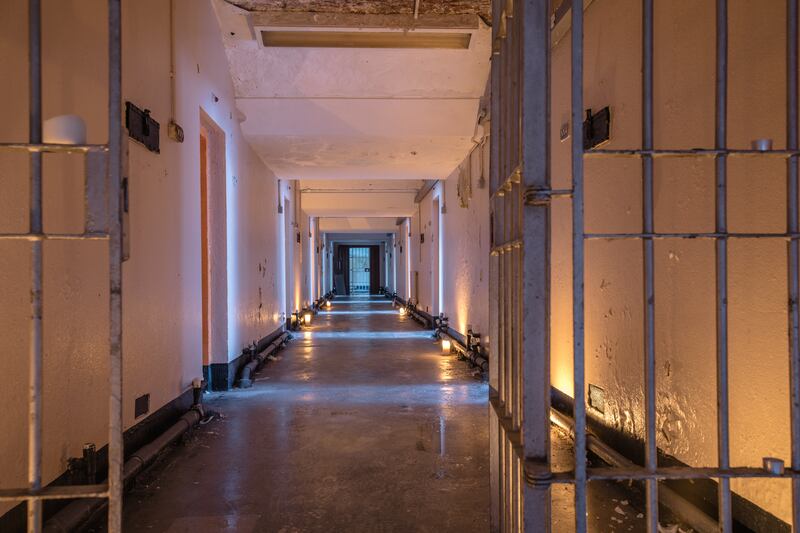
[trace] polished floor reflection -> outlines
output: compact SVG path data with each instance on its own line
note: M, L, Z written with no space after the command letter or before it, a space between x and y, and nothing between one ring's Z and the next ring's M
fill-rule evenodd
M254 388L211 395L206 406L222 415L197 430L189 442L168 457L126 498L125 531L202 532L206 531L333 532L488 531L489 508L487 385L462 362L442 351L417 324L393 311L390 301L375 297L337 299L329 312L320 312L300 335L258 374Z

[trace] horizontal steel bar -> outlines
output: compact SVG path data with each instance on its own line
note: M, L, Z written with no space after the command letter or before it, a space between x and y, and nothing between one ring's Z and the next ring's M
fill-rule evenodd
M788 469L782 474L773 474L763 469L752 467L734 467L724 470L714 468L664 467L651 472L643 467L628 468L606 467L595 467L587 469L587 479L592 480L602 480L623 481L655 479L660 480L680 480L726 478L751 478L789 479L800 478L800 472ZM574 472L568 471L566 472L553 472L547 482L551 483L568 484L574 483Z
M99 152L105 152L109 150L106 144L74 144L26 143L0 143L0 150L29 152L36 153L46 152L51 153L76 153Z
M522 169L520 167L516 167L510 174L509 176L502 181L499 185L496 191L490 195L491 199L504 196L506 192L511 190L511 186L515 183L521 182Z
M588 240L613 240L636 239L727 239L731 238L754 239L764 239L769 238L791 240L800 239L800 233L758 233L726 232L720 233L716 232L702 233L681 232L671 233L663 233L655 232L653 233L588 233L584 234L584 238Z
M494 254L498 254L503 252L508 251L513 248L522 246L522 239L516 239L508 241L496 245L492 247L490 251Z
M634 157L638 158L646 156L655 158L680 157L703 157L714 158L720 156L761 156L781 158L787 158L800 155L800 151L794 150L765 150L743 149L701 149L668 149L660 150L656 149L652 150L630 149L606 149L588 150L584 152L584 156L595 158L618 157Z
M503 428L509 441L515 449L521 450L521 438L519 428L514 426L513 422L513 418L507 410L507 405L499 398L499 394L495 389L490 389L490 395L489 402L498 420L500 427ZM522 453L520 453L520 459L522 459Z
M27 488L11 489L0 489L0 501L22 501L32 499L50 500L84 498L108 498L107 485L103 484L90 485L51 486L34 491Z
M524 205L539 205L547 203L553 198L572 198L574 192L570 189L538 189L528 187L523 193Z
M0 241L5 240L32 241L57 240L108 240L109 236L107 233L94 233L72 234L45 234L22 233L18 234L0 234Z

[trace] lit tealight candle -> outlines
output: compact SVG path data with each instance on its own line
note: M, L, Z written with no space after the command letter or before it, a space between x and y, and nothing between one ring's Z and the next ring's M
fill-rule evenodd
M311 323L312 315L310 312L306 312L304 315L304 320L305 324L309 324Z
M443 353L450 353L451 349L451 341L446 339L443 339L441 344Z
M330 306L332 305L330 300L326 301L326 307L328 308L332 307Z
M400 308L399 313L402 317L403 316L406 314L406 309L404 308Z

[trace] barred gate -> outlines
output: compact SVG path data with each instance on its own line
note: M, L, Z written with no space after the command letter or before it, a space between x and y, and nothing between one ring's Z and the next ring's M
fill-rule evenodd
M653 0L642 0L642 147L619 150L583 150L583 0L571 0L572 46L571 128L572 189L554 191L550 186L550 24L552 12L549 0L493 0L491 175L492 248L490 281L491 329L490 401L495 415L490 417L492 531L550 531L550 489L553 483L573 484L576 532L587 531L587 483L592 480L635 480L645 482L648 532L658 532L658 481L672 479L718 479L719 530L729 533L733 529L730 482L732 478L791 478L794 530L800 526L800 244L798 191L798 0L787 0L787 103L787 147L782 150L733 150L727 146L728 20L727 0L716 0L716 98L714 147L692 149L654 149L653 136ZM740 238L785 240L788 250L789 351L791 419L791 467L780 474L730 464L728 370L728 240ZM705 239L714 241L716 260L716 333L718 466L714 468L658 467L656 443L654 239L674 239ZM586 468L586 424L584 348L584 242L591 239L609 240L632 239L642 242L644 323L645 465L625 468ZM550 200L554 197L572 198L574 415L575 459L572 472L553 472L550 463L550 349L549 342ZM658 233L653 226L653 159L661 157L702 157L715 159L715 231L708 233ZM785 233L733 233L727 227L727 158L732 157L777 157L787 159L787 224ZM642 161L642 231L634 233L586 233L584 227L584 157L628 157Z
M31 309L29 350L28 445L28 487L0 490L0 501L27 502L27 530L32 533L42 531L42 504L45 499L106 498L108 502L108 530L115 533L121 531L123 476L122 365L122 322L121 309L122 289L121 266L123 253L122 246L121 192L122 176L121 32L120 0L108 0L109 59L108 114L109 143L100 145L70 145L44 144L42 136L42 91L41 0L29 0L29 142L0 143L0 152L26 152L30 154L30 179L29 232L20 234L0 234L0 241L24 241L30 244L31 270ZM109 276L110 350L108 452L109 464L107 484L42 487L42 456L43 280L43 265L46 255L48 241L81 241L102 240L108 243ZM42 221L42 154L53 152L73 154L85 157L86 178L84 186L85 208L85 224L83 234L56 234L44 232Z
M370 248L366 247L359 247L351 246L349 249L349 294L370 294Z

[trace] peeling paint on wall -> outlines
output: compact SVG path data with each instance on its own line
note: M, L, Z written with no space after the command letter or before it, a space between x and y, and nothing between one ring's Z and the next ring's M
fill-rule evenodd
M717 463L714 243L707 240L660 240L655 244L656 284L657 444L663 451L692 466L711 466ZM731 462L738 466L760 466L765 455L789 459L789 413L785 243L741 239L729 245L729 305ZM606 413L590 412L610 426L642 439L644 435L642 250L639 242L589 241L586 247L586 380L605 389ZM714 140L714 31L714 2L676 1L655 3L655 148L710 147ZM777 149L785 145L785 6L780 3L733 2L730 6L729 147L746 149L754 138L772 138ZM609 148L635 148L641 146L641 3L634 0L597 0L587 9L585 23L585 104L588 109L610 105L615 118ZM714 169L712 160L660 159L655 162L655 223L657 232L714 231ZM781 161L732 159L729 164L729 228L733 231L765 232L785 230L785 165ZM636 232L641 230L641 165L640 161L590 159L585 162L587 231ZM554 200L552 214L551 379L556 387L572 395L571 210L568 201ZM790 520L791 494L786 483L764 480L732 481L733 490L786 521ZM552 50L552 113L555 118L569 116L570 42L565 37ZM560 120L553 119L551 136L553 189L570 187L569 142L560 142Z

